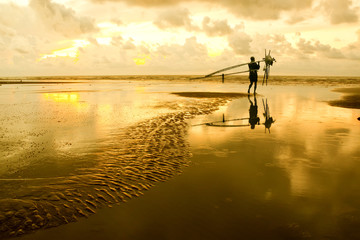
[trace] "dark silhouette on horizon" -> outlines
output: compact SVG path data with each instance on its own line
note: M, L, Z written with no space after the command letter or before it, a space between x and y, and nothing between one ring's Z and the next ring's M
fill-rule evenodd
M248 90L248 95L250 92L250 90L253 84L254 84L254 94L256 93L258 77L257 71L259 70L260 66L260 65L259 61L255 62L255 57L252 56L250 59L252 61L248 64L249 70L249 76L250 84Z

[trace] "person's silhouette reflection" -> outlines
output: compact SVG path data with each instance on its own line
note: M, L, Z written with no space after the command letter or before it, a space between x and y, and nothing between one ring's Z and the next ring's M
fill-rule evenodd
M254 129L257 123L259 126L260 122L260 118L258 116L258 109L256 96L254 93L254 103L251 101L250 96L251 95L248 95L248 99L250 103L249 114L249 123L251 127L251 129Z
M263 98L262 100L264 109L264 114L263 114L265 118L265 123L264 121L265 128L265 132L266 134L266 130L267 128L270 134L270 129L271 125L276 121L270 116L270 111L268 106L267 99L266 100L266 105Z

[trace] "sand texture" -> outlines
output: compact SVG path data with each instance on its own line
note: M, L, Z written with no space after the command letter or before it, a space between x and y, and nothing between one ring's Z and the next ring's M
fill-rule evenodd
M156 182L164 181L173 176L181 173L183 167L187 166L191 155L186 137L188 125L186 120L200 114L209 114L232 97L243 96L239 94L211 94L210 98L204 99L204 94L193 94L183 93L178 95L201 97L202 101L198 100L183 102L182 106L167 104L174 112L161 115L125 128L120 128L113 132L106 140L101 142L102 150L92 154L97 158L97 164L91 167L78 168L75 175L48 177L10 178L11 174L6 178L0 179L1 188L0 193L1 198L0 203L0 238L6 238L12 236L18 236L38 229L53 227L75 221L80 217L85 217L96 212L97 209L126 201L134 197L142 195L144 191L152 187ZM86 154L83 158L90 157Z
M75 79L41 78L24 80L47 83L4 84L0 86L1 123L0 128L0 239L18 237L25 240L54 239L150 239L220 239L355 239L360 236L358 228L360 211L358 177L360 158L358 145L359 127L359 108L334 107L332 102L342 96L330 87L336 85L344 95L345 102L357 105L356 99L345 98L358 95L359 85L353 85L354 79L349 79L350 85L340 85L341 78L330 79L320 78L314 80L314 85L301 85L296 82L309 83L311 78L272 78L268 86L259 85L257 95L246 95L248 84L245 79L243 85L235 79L228 82L190 81L180 77L130 77L126 79L90 79L86 77Z

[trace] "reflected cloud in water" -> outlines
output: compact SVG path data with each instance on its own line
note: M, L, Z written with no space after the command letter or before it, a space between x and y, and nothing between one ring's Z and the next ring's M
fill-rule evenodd
M24 219L29 218L40 228L45 224L53 226L76 220L73 216L79 217L94 213L98 208L138 196L158 181L164 181L181 172L183 167L189 164L191 152L195 168L187 168L184 174L171 181L176 184L178 178L184 181L174 188L169 181L162 186L170 186L172 193L159 194L158 199L151 203L160 203L158 207L152 207L150 223L154 224L153 217L158 211L164 220L162 200L169 194L168 204L178 200L182 208L177 208L166 215L175 217L170 224L182 230L187 229L208 231L218 226L224 227L228 222L237 226L229 230L229 235L252 231L262 236L255 239L266 239L267 233L279 228L281 233L295 234L298 238L284 237L284 239L303 239L310 231L315 238L329 232L339 221L341 230L351 234L351 229L343 228L349 223L355 225L360 221L353 218L360 209L358 205L359 191L360 151L358 147L359 126L355 116L359 116L356 111L331 107L321 100L316 89L286 91L281 88L263 95L244 97L238 94L236 100L229 102L230 98L216 94L211 99L207 93L202 99L194 99L194 93L186 98L168 94L174 87L178 92L182 86L135 84L109 86L101 84L95 89L83 84L84 89L75 90L73 86L67 86L69 90L54 89L50 91L41 90L41 94L28 94L26 98L34 102L18 104L14 100L8 105L4 104L2 120L5 126L1 135L3 155L6 159L0 167L2 194L3 208L18 211L7 224L20 233L27 227ZM128 229L126 224L116 224L115 231L119 232ZM22 212L24 206L30 209L43 209L47 210ZM24 225L14 224L19 216ZM182 217L185 211L189 212L190 219ZM135 220L143 227L141 217ZM22 201L10 200L13 195ZM180 216L171 214L180 209ZM148 89L153 89L153 94L147 94ZM210 92L219 90L217 85ZM200 86L193 84L194 91ZM202 223L198 229L190 226L197 226ZM20 96L9 92L11 96Z
M327 178L338 179L335 181L351 181L345 175L339 174L352 168L360 170L360 151L358 147L358 138L360 131L356 125L355 110L343 109L335 109L327 104L316 100L311 97L311 93L306 97L291 93L283 92L267 96L262 96L263 119L259 117L258 96L249 96L247 100L239 99L232 102L210 116L199 117L192 122L205 122L211 119L220 119L223 113L229 119L247 119L251 128L213 128L206 126L193 127L190 132L191 142L195 153L202 154L210 154L202 149L213 149L214 153L224 152L223 157L235 156L244 160L255 159L267 168L277 168L283 170L289 183L289 195L294 196L316 196L326 198L330 193L335 194L334 186L328 185ZM265 133L271 131L271 135L264 135L264 130L254 127L260 123L265 126ZM274 116L276 116L276 128L271 128L275 122Z
M357 184L360 180L360 151L359 144L360 128L357 120L358 110L331 107L325 101L320 101L322 92L309 88L300 93L293 91L279 91L261 96L251 96L235 100L211 115L195 118L192 123L209 122L220 119L223 113L229 119L246 118L247 127L237 128L217 128L206 126L193 126L190 130L190 141L197 164L211 172L202 178L203 184L210 184L208 191L220 192L238 202L246 199L246 205L249 210L245 210L236 204L232 205L232 213L237 211L243 216L248 216L249 222L253 219L251 214L258 211L266 223L271 219L271 224L278 225L287 220L288 227L292 224L316 239L320 239L326 234L335 239L357 239L360 234L358 230L360 206L358 203L360 199L360 188ZM265 131L258 127L258 118L265 127ZM253 130L250 119L254 119ZM288 237L283 239L304 239ZM281 231L293 231L285 228ZM220 187L216 185L221 180ZM210 166L208 159L212 160Z

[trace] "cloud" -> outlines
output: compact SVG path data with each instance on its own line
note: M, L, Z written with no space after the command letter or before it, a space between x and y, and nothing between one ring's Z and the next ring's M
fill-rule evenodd
M251 37L247 34L245 32L239 31L235 31L237 32L234 32L228 36L228 43L229 45L233 50L236 54L243 55L251 54L252 53L251 49L250 44L252 41Z
M35 54L37 46L39 42L38 35L40 34L39 29L32 29L33 26L36 26L36 21L31 13L28 9L11 4L6 5L2 4L0 8L0 53L6 60L6 64L13 64L20 60L24 60L30 56L30 54L32 58Z
M150 71L152 69L160 73L166 71L178 74L190 74L196 71L206 72L209 67L210 63L206 46L203 44L198 42L196 37L191 37L186 39L184 44L165 44L160 46L154 51L152 53L151 58L154 60L150 62L148 66Z
M209 61L206 46L198 42L196 37L190 37L182 44L169 43L161 45L157 48L151 48L144 43L135 44L132 39L123 39L123 44L116 47L109 45L104 45L98 46L92 45L83 49L82 56L76 64L77 70L87 72L87 74L112 74L172 74L190 74L196 71L206 72L209 66ZM55 62L52 64L59 64ZM140 65L136 64L143 63Z
M357 41L354 42L349 44L349 45L343 48L342 51L343 51L345 56L349 59L354 60L358 62L360 61L360 29L356 31L357 35Z
M118 18L111 18L111 22L112 22L119 26L123 24L123 21Z
M5 26L0 23L0 35L2 36L6 36L11 37L16 35L16 31L14 29L10 28L7 26Z
M225 36L231 34L233 30L226 20L212 20L207 16L203 18L202 25L201 27L196 26L192 21L189 10L187 9L178 9L168 9L162 12L158 15L156 20L152 23L156 26L162 30L166 30L174 28L184 28L188 31L203 32L208 36L212 37L219 36Z
M304 38L302 38L300 32L295 34L296 39L288 40L284 35L280 34L273 34L261 35L259 34L254 37L250 45L253 51L256 52L264 51L264 48L270 50L272 54L275 58L287 57L291 57L295 59L301 59L301 60L314 58L319 59L341 59L348 58L343 49L335 48L328 44L321 43L319 40L313 39L308 40Z
M278 19L282 12L310 8L312 4L312 0L294 0L290 1L284 0L277 0L257 1L248 1L228 0L224 0L226 1L221 1L221 5L227 8L230 12L239 17L245 17L251 19L257 20Z
M163 29L185 27L186 30L190 31L196 29L197 29L193 24L191 19L190 17L190 13L188 9L178 9L174 8L176 9L168 9L160 13L157 18L154 22L154 26L155 25L161 29Z
M96 29L92 21L86 18L76 16L74 11L58 4L53 3L47 0L42 1L36 0L32 0L30 6L20 6L13 4L0 4L0 53L2 57L0 60L0 72L5 75L46 74L43 70L53 71L64 65L68 60L70 64L74 64L74 60L64 59L47 59L50 61L38 61L43 54L51 54L54 50L71 48L73 44L72 38L79 39L84 38L80 35L87 33L93 33Z
M37 16L41 19L43 24L47 27L67 37L74 37L83 34L97 31L97 27L95 26L94 21L87 17L77 17L75 11L60 4L53 2L49 0L31 0L29 5L35 12Z
M318 40L314 41L306 41L305 39L301 38L300 39L297 43L298 48L302 54L314 54L318 56L323 56L328 58L337 59L346 57L341 53L342 52L338 49L334 48L329 45L320 43Z
M14 36L19 33L28 33L28 34L36 32L37 28L33 29L29 28L29 24L34 24L34 17L32 13L29 9L12 4L0 4L0 36Z
M134 6L150 7L167 6L171 6L176 5L181 1L173 0L91 0L91 1L96 3L113 2L125 2L126 4ZM184 0L186 1L188 0Z
M233 30L229 25L227 22L227 20L217 20L211 21L209 17L205 17L202 22L202 28L205 33L209 36L222 36L230 34L234 31Z
M317 49L315 45L310 42L312 41L306 41L306 40L302 38L298 41L297 46L303 54L313 54L315 53Z
M265 48L272 50L272 54L278 61L274 70L289 67L286 71L290 73L299 63L316 72L318 69L309 64L319 60L322 64L335 69L344 62L359 63L360 55L360 30L358 40L342 48L337 48L315 39L306 39L301 36L291 36L292 31L313 30L320 26L315 21L322 20L325 9L333 24L352 22L358 18L353 16L359 9L348 0L343 1L343 5L335 6L342 2L338 0L329 0L334 6L322 0L313 0L320 3L320 8L311 7L311 0L299 1L272 0L260 3L256 0L248 1L225 0L221 1L210 0L184 0L174 1L170 0L140 1L120 0L101 5L94 4L76 8L73 4L70 8L59 0L30 0L30 6L19 6L12 4L0 4L0 73L4 75L39 74L130 74L134 73L153 74L179 73L183 74L204 73L235 64L234 61L246 62L252 54L258 59L263 57ZM74 40L85 40L90 44L78 49L79 54L78 62L68 57L56 57L37 61L43 54L51 54L55 51L74 48ZM275 19L280 17L285 20L289 19L287 23L282 21L271 21L271 25L261 22L244 20L244 18L259 20L268 19ZM147 58L143 66L136 66L133 59ZM279 34L262 34L267 26ZM241 19L224 14L224 8ZM321 27L331 28L328 23L320 23ZM125 3L138 6L125 8ZM213 49L219 53L215 55L209 54ZM286 25L303 22L295 27ZM106 44L99 42L99 39L108 40ZM99 25L100 31L96 28L95 19ZM235 25L242 21L243 26ZM221 12L216 17L217 9ZM100 26L107 23L109 27ZM154 7L147 11L148 6ZM350 24L350 29L355 24Z
M323 8L325 12L329 15L331 23L333 24L350 23L354 23L358 22L359 19L358 14L359 7L352 7L352 1L350 0L323 0L322 5Z
M317 10L316 9L312 9L308 8L310 9L297 10L289 11L287 14L287 19L284 21L288 24L293 25L301 22L305 22L314 18L318 16L318 14L316 14Z
M259 20L272 19L278 19L281 13L285 11L298 10L307 8L311 8L313 0L294 0L290 1L286 0L271 0L263 1L255 0L251 1L247 0L223 0L221 1L213 0L149 0L92 0L90 1L98 3L111 2L122 2L132 6L151 7L157 7L174 6L182 3L195 2L199 2L211 4L224 7L228 9L228 11L239 17L245 17L251 19Z

